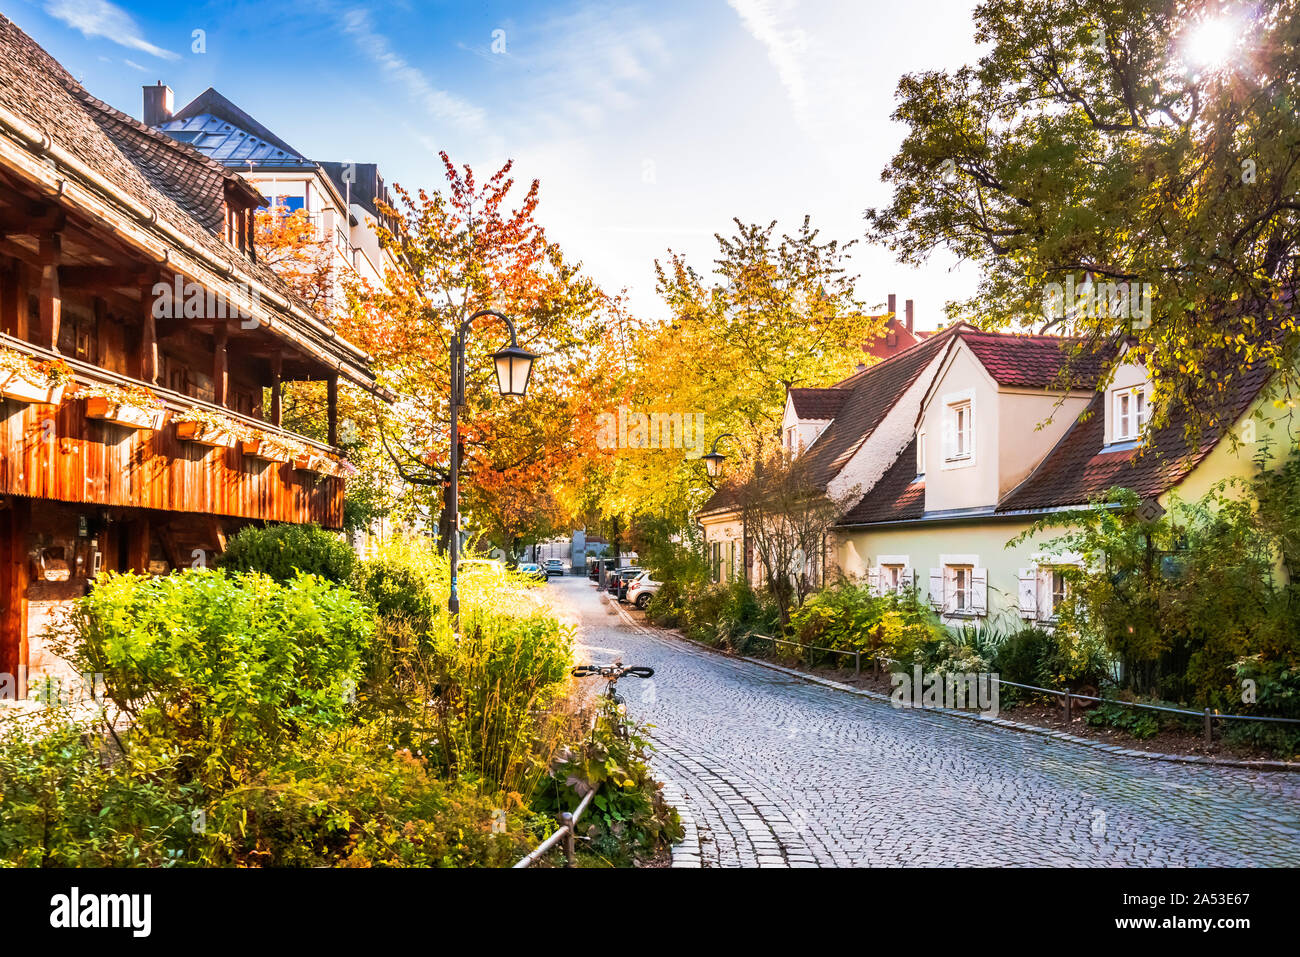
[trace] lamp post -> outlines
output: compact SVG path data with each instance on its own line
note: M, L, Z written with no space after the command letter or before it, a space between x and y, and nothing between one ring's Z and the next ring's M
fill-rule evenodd
M458 430L459 410L465 399L465 344L472 322L481 317L491 315L504 322L510 332L510 343L493 354L500 395L521 396L525 394L536 355L518 346L515 325L509 317L495 310L483 309L473 313L462 322L450 345L451 370L450 413L451 430L450 475L450 526L451 544L449 554L450 581L448 611L455 629L459 628L458 570L460 542L460 525L458 501L460 452Z
M717 437L710 452L702 457L705 463L707 473L710 479L715 478L720 474L722 465L727 457L718 451L718 446L723 438L735 438L734 434L725 433ZM711 481L710 487L715 487Z

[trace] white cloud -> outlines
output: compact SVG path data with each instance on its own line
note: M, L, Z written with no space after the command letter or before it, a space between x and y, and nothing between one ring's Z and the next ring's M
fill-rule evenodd
M789 4L778 5L770 0L728 0L729 5L736 11L748 32L766 48L770 60L797 114L803 114L808 105L807 82L805 71L805 57L809 49L808 35L803 29L788 22Z
M346 11L342 19L344 31L353 37L361 51L373 61L390 80L405 88L407 93L433 118L451 121L472 132L480 132L485 124L485 114L480 108L444 90L437 88L422 71L393 51L387 38L373 29L368 11L359 8Z
M148 69L142 65L130 59L124 59L122 63L133 69L143 72L148 72Z
M139 27L129 13L106 0L47 0L44 8L46 13L79 31L88 38L102 37L127 48L144 52L159 58L174 61L180 59L179 54L152 44L144 38Z

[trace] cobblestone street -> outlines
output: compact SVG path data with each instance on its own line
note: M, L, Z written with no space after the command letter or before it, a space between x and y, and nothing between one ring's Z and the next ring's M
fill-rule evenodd
M696 824L676 857L708 867L767 866L937 865L1248 866L1300 865L1300 775L1188 765L1111 755L1081 746L931 712L905 711L726 657L624 621L586 579L569 577L551 582L551 602L578 626L586 661L649 665L657 670L652 683L626 679L620 686L633 716L656 725L654 765L674 784L674 795Z

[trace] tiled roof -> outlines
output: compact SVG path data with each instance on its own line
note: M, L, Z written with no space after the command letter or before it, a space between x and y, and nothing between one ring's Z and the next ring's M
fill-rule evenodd
M826 390L807 390L819 392L842 391L847 393L836 416L800 458L806 464L809 481L823 490L873 432L889 411L932 361L945 347L959 327L954 326L891 358L875 364ZM723 485L701 508L700 513L723 511L735 507L737 502L735 490Z
M64 68L10 20L0 14L0 106L18 116L112 185L115 194L156 211L157 216L216 261L236 262L245 273L310 314L311 310L265 263L251 261L210 229L213 164L187 150L173 148L163 135L137 123L88 94ZM278 319L316 347L320 353L342 363L358 383L373 383L373 376L358 355L297 317L283 311ZM176 242L160 229L157 235L170 245ZM161 158L165 169L153 169Z
M838 414L849 394L847 390L836 388L819 389L809 388L791 388L788 393L796 415L802 420L831 420Z
M1106 350L1093 350L1080 340L1060 337L979 332L967 329L960 334L963 340L1001 387L1060 388L1067 384L1061 374L1068 364L1069 386L1076 389L1093 389L1107 358Z
M1025 481L1008 493L998 505L999 512L1082 505L1116 486L1129 488L1145 499L1161 495L1182 481L1207 455L1245 411L1271 378L1272 370L1265 362L1238 375L1226 398L1214 410L1219 426L1203 428L1195 446L1189 446L1185 430L1188 419L1185 412L1171 415L1168 424L1153 433L1140 456L1134 450L1104 451L1105 393L1099 393L1081 416Z
M73 85L69 91L87 105L89 114L105 132L130 158L156 188L170 196L192 217L213 234L219 233L224 224L225 187L227 183L238 183L253 196L257 192L239 177L187 144L158 133L126 114L95 98L79 86Z
M959 327L954 327L945 334L937 335L868 368L835 387L850 392L839 413L803 455L811 482L823 490L868 438L890 410L930 363L945 347Z
M870 491L839 520L838 524L842 526L906 520L919 518L923 515L925 506L925 479L918 479L916 473L917 441L914 436L912 441L899 455L896 461L881 477Z

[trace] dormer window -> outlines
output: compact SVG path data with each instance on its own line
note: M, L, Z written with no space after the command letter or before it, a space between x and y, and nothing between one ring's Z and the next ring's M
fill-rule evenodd
M1113 399L1114 403L1113 416L1114 427L1113 442L1135 441L1140 437L1147 424L1149 417L1149 408L1147 390L1145 386L1116 390Z
M917 439L917 478L925 477L926 469L926 431L923 429L918 432Z

